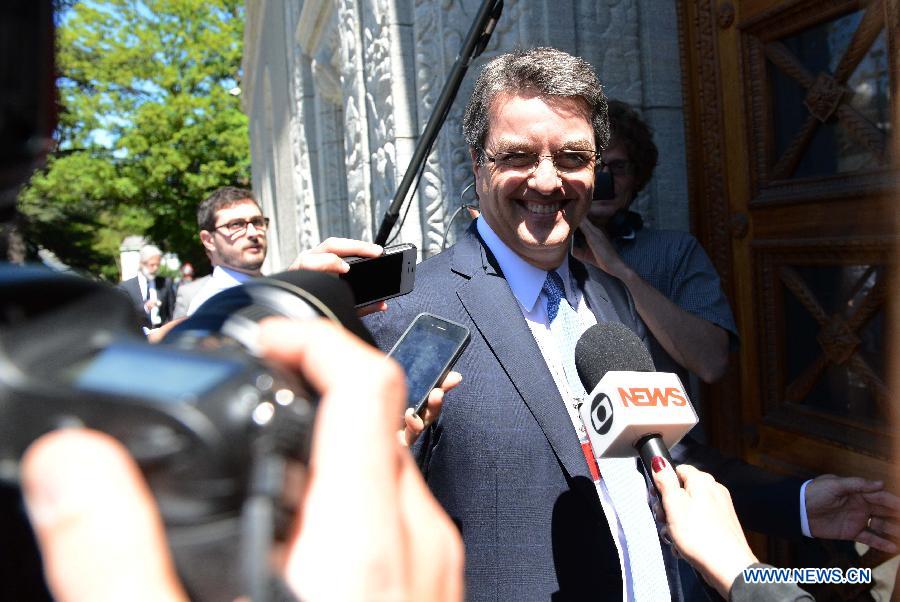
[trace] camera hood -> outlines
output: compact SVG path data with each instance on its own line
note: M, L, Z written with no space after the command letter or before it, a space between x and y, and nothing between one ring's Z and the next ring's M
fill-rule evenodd
M268 317L282 317L299 320L322 317L336 321L362 340L374 346L374 340L357 315L351 290L347 284L333 275L321 272L294 270L252 280L240 286L225 290L206 301L195 314L180 324L166 337L167 341L189 335L222 333L235 339L251 350L254 346L254 335L256 327L261 320Z

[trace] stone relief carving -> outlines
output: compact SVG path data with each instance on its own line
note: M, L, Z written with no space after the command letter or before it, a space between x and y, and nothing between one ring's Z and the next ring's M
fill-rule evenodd
M376 221L372 226L377 227L394 194L397 182L396 149L395 144L393 86L391 53L392 41L390 32L391 4L386 0L373 0L362 4L362 29L365 95L367 115L371 172L371 209Z
M322 216L319 221L322 236L351 236L350 226L345 155L344 150L344 121L342 107L327 102L318 104L319 130L322 140L319 152L319 174L323 182L322 193L318 201Z
M611 97L640 106L643 98L640 58L639 9L638 0L611 0L606 2L583 2L579 11L579 16L583 24L578 30L579 38L585 38L585 44L579 44L578 52L594 66L607 94Z
M447 42L441 31L440 15L444 14L451 20L458 11L457 2L447 0L437 3L426 0L416 0L414 6L414 22L416 81L416 90L418 109L418 132L422 131L427 123L441 90L445 76L442 45L433 43L436 39ZM420 212L420 223L422 230L422 254L427 257L435 252L435 242L442 235L445 212L443 202L446 193L441 161L442 135L436 141L431 153L423 168L421 181L416 196L412 201L417 204Z
M337 13L330 10L329 20L318 37L319 46L313 49L315 53L309 65L310 81L309 89L305 89L306 105L311 109L307 132L312 135L308 142L313 167L316 215L320 238L335 236L347 237L351 235L348 214L347 178L344 145L344 125L340 76L341 55L337 27ZM320 13L310 13L318 19Z
M337 27L342 68L341 75L344 115L344 142L349 208L349 228L351 236L365 240L372 240L370 209L368 202L370 185L368 128L364 104L365 88L363 77L359 8L355 0L339 0Z
M460 194L472 180L471 161L462 134L462 113L479 65L495 54L515 22L514 17L501 19L486 51L470 69L459 91L425 167L417 199L421 212L424 254L429 255L440 251L447 220L460 202ZM414 9L415 23L415 44L416 86L418 102L419 131L423 130L432 113L466 35L481 3L474 0L443 0L439 2L416 0ZM450 236L451 242L469 220L465 219L458 221ZM509 13L516 14L518 2L512 1L504 9L504 18Z
M309 156L308 137L306 131L304 105L304 72L307 68L308 59L298 44L289 42L288 65L291 78L289 83L290 97L289 136L292 162L291 179L297 214L297 224L298 250L304 250L316 245L320 239L315 203L315 197ZM293 24L297 22L296 6L292 3L285 3L285 20L289 33L293 31ZM294 40L293 36L287 35L286 40Z

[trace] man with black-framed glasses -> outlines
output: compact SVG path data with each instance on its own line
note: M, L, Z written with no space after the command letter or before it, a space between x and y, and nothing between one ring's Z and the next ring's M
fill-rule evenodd
M269 218L265 217L259 204L250 190L227 186L216 190L198 206L197 215L201 241L210 256L214 269L212 275L194 297L187 311L188 316L192 315L204 302L219 292L238 285L252 278L261 276L261 269L267 254L267 235Z
M262 275L261 270L267 254L267 237L270 219L263 215L262 209L251 190L228 186L216 190L198 206L197 217L201 241L215 269L201 289L196 292L188 307L186 316L190 316L208 299L220 292ZM311 248L302 251L287 269L320 271L338 274L347 272L351 267L342 259L349 256L378 257L383 251L382 247L365 241L351 239L330 237ZM359 308L358 313L362 315L384 310L387 306L385 302L378 302Z

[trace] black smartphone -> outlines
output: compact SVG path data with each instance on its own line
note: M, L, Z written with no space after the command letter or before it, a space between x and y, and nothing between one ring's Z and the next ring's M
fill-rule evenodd
M443 380L469 342L470 336L469 330L465 326L428 313L420 313L390 351L388 355L400 363L405 372L408 395L407 407L414 407L416 412L421 415L424 411L429 393Z
M362 306L409 293L414 286L417 248L410 243L385 248L382 255L374 258L348 257L343 258L350 266L350 271L339 276L351 286L357 308Z

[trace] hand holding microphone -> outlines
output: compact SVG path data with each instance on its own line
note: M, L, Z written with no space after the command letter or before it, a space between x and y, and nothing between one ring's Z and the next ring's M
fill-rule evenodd
M685 464L673 471L671 466L658 461L654 466L652 477L659 493L666 518L668 533L679 553L699 571L705 581L727 600L733 583L745 568L758 562L749 547L735 512L729 492L710 475Z
M590 392L580 411L596 458L627 458L639 453L647 473L652 478L662 504L668 534L676 548L725 599L740 588L740 595L755 600L813 600L808 594L791 584L748 584L740 578L743 570L757 562L744 536L728 491L711 476L688 465L674 466L668 452L697 422L697 417L678 377L673 374L655 372L649 353L635 334L620 323L604 323L588 328L576 345L575 364L585 389Z
M637 336L621 323L609 322L595 325L585 331L576 345L575 362L582 383L589 394L580 411L596 459L640 456L649 475L653 457L661 457L673 464L667 448L676 444L697 423L698 418L678 377L674 374L656 372L648 351Z

